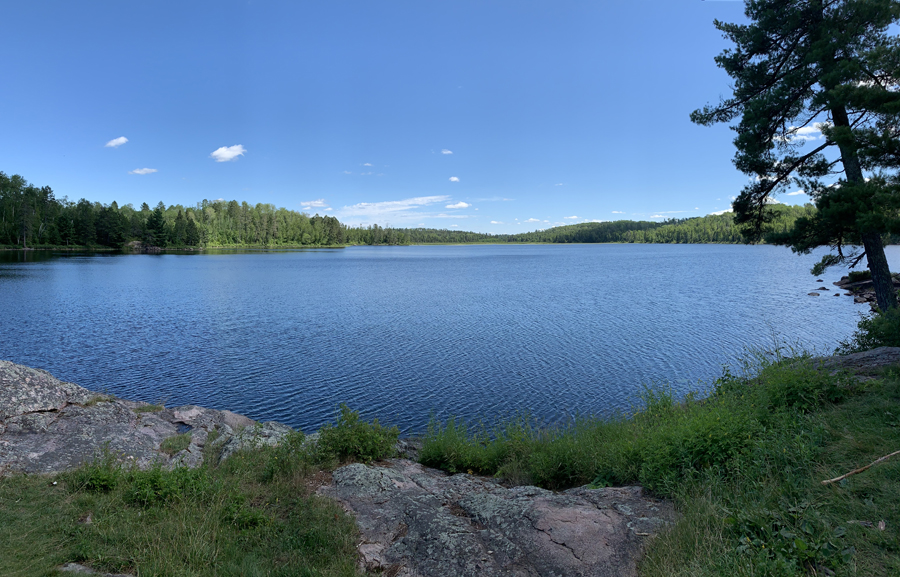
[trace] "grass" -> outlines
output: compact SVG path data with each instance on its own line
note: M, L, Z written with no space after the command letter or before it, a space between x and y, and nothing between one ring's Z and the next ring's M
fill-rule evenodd
M191 438L190 432L182 434L174 435L163 440L160 445L160 450L165 453L171 456L183 450L187 449L190 444Z
M369 447L362 453L372 459L387 456L371 447L386 447L390 439L396 440L396 430L362 421L357 413L345 408L328 434L334 447L350 448L349 453L307 442L301 432L290 436L281 445L237 453L216 466L215 431L208 436L205 467L138 470L108 451L78 469L55 477L28 475L0 476L0 576L56 575L55 568L67 562L79 562L103 571L129 572L142 576L311 576L324 577L357 575L356 528L351 518L334 502L314 495L315 486L327 480L327 471L354 455L354 447ZM183 445L186 435L171 437ZM368 433L376 436L370 442L364 438Z
M638 484L675 501L682 517L672 528L651 541L640 569L643 576L888 576L900 574L900 458L894 458L836 484L822 485L821 481L858 468L900 448L900 370L869 381L820 371L805 358L766 360L759 356L754 369L739 377L726 372L703 397L676 398L667 389L647 388L632 414L606 420L581 417L564 426L540 428L526 415L518 415L492 428L456 420L431 421L419 459L430 466L501 476L512 482L558 489L586 484L596 486ZM124 465L110 453L74 471L53 478L27 475L0 478L0 575L49 575L63 562L78 561L106 571L130 571L140 575L356 575L355 526L339 507L312 492L336 464L350 460L370 461L390 455L398 433L342 406L335 423L322 429L319 444L307 443L299 432L279 446L239 453L215 467L140 471ZM208 463L217 463L213 433L206 448Z
M137 413L159 412L165 409L164 405L159 404L149 404L147 405L142 405L132 410Z
M863 383L847 375L829 375L802 358L762 363L752 377L738 377L726 372L707 397L677 400L665 389L647 389L635 414L609 420L581 417L559 428L539 428L524 414L490 428L453 420L431 422L419 460L452 471L471 471L558 490L590 483L594 486L640 484L657 494L673 499L684 517L650 546L640 572L643 576L787 575L900 575L900 459L893 459L838 484L823 486L821 481L857 468L900 448L900 371Z

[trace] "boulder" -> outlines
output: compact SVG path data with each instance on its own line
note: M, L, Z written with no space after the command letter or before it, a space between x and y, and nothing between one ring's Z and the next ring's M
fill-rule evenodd
M378 467L352 463L333 472L331 484L321 487L317 493L337 500L355 518L361 534L360 561L364 570L402 577L583 576L633 576L646 541L676 519L672 504L648 497L640 487L592 489L584 487L558 493L534 487L504 487L494 480L466 474L451 475L402 459L393 459Z
M217 444L227 445L231 439L244 431L257 429L256 421L229 411L220 411L191 405L161 410L148 410L149 404L118 399L58 380L46 371L26 367L6 361L0 361L0 472L53 473L73 468L107 450L119 456L124 462L133 463L142 468L157 464L167 467L182 466L197 467L203 462L204 450L210 433L216 430ZM172 456L159 449L165 439L188 431L191 436L188 448ZM273 436L272 431L284 432L288 427L275 423L267 423L260 426L266 445Z
M839 356L821 357L814 360L820 367L836 371L841 370L848 370L857 374L869 375L876 374L888 367L900 367L900 347L881 347L867 351Z
M807 296L820 296L820 294L816 292L812 292L807 294L809 295Z

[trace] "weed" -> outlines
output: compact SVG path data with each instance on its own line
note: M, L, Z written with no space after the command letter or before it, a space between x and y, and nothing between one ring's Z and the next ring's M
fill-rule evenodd
M399 434L397 427L383 427L375 418L371 423L360 420L360 414L356 411L350 410L347 406L342 404L336 424L323 426L319 432L318 447L324 454L336 456L339 460L356 459L366 462L381 458L389 457L393 454Z
M167 438L162 441L160 445L160 450L165 453L171 456L183 450L187 449L190 444L191 436L189 432L183 434L175 435Z
M156 404L148 404L144 405L134 408L134 412L138 413L142 413L157 412L164 410L164 406Z

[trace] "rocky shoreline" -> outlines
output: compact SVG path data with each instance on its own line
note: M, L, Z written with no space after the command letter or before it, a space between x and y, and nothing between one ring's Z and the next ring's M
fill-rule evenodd
M854 302L858 304L863 304L868 303L873 310L877 309L877 301L872 280L866 280L851 282L849 276L843 276L840 280L832 283L834 286L838 287L839 291L834 293L834 296L841 296L840 290L845 291L843 296L850 296L854 298ZM821 296L822 292L830 291L826 286L820 286L812 292L808 293L809 296ZM894 274L893 279L894 289L900 291L900 277ZM820 279L815 282L825 282Z
M560 493L534 487L505 487L496 479L466 474L453 475L423 466L407 458L396 458L370 465L355 463L336 469L317 491L320 496L338 501L355 520L359 530L358 556L361 571L397 576L472 577L508 576L525 577L564 575L600 577L637 574L637 565L647 541L677 519L672 503L653 498L638 487L600 488L581 487ZM277 422L260 423L242 415L190 405L170 408L119 399L60 381L45 371L0 360L0 476L15 474L52 474L69 470L109 450L127 466L198 467L209 457L222 461L238 450L278 444L293 429ZM399 455L413 458L416 444L401 440L397 447ZM166 450L166 440L182 435L186 446L178 451ZM87 566L70 563L59 569L89 575Z

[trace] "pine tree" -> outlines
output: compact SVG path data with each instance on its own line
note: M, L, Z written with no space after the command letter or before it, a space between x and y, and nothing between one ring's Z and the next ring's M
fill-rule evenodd
M819 211L810 218L800 219L790 232L773 237L774 242L790 245L796 252L807 253L817 246L829 246L834 250L812 270L818 275L828 266L849 262L852 268L865 256L873 279L880 309L898 306L882 244L882 235L900 230L898 180L895 169L900 167L900 95L900 42L887 34L888 27L900 18L900 2L893 0L747 0L745 12L751 24L714 23L735 46L719 55L715 61L735 80L733 97L691 113L692 122L704 125L741 119L736 126L734 166L754 178L733 203L736 224L747 223L753 237L763 234L768 217L765 209L772 196L791 186L800 186L814 201ZM836 149L837 158L825 156L829 148ZM862 253L851 247L862 244Z

